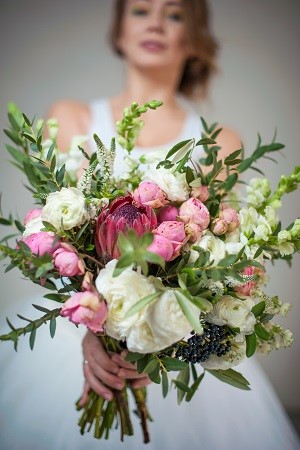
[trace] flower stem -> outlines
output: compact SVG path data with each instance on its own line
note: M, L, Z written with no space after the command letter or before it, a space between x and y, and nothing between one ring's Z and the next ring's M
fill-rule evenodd
M151 418L148 412L146 404L146 389L137 389L131 388L131 390L135 399L138 411L138 415L141 421L141 425L143 433L144 440L144 444L150 442L150 437L148 427L147 419L151 419Z

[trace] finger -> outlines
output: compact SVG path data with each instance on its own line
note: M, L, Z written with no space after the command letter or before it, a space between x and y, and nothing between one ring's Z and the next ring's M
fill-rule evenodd
M117 389L121 390L124 386L124 381L119 377L115 375L108 372L104 369L101 366L92 364L89 364L84 366L84 373L85 377L89 382L89 376L91 373L94 377L98 379L106 385L115 389Z
M111 390L106 387L92 372L88 366L84 366L84 374L87 381L87 383L92 390L102 397L107 400L111 400L113 398L113 394Z
M113 373L117 373L120 367L116 363L112 361L110 357L104 348L99 338L94 335L90 333L86 335L83 341L83 351L84 359L88 361L91 366L99 366L109 372Z
M84 384L83 392L81 398L79 402L79 404L82 408L87 402L88 400L89 390L90 392L90 387L88 383L86 381Z
M129 361L124 360L124 356L123 358L120 354L114 353L111 357L112 361L116 363L120 367L122 367L126 369L131 369L131 370L135 367L133 363Z
M152 383L150 379L147 377L144 378L131 381L131 384L134 389L142 388L147 386Z
M144 373L138 373L136 369L127 369L121 368L118 373L119 378L134 379L149 378L147 377L149 376Z

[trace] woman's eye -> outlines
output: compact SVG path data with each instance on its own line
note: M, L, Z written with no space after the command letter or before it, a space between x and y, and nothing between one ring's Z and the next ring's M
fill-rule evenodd
M133 8L131 12L133 15L140 16L144 16L148 14L148 13L147 9L138 7L134 7L136 8Z
M183 14L181 12L177 12L175 11L173 12L169 12L167 13L167 17L171 20L179 22L182 22L183 20Z

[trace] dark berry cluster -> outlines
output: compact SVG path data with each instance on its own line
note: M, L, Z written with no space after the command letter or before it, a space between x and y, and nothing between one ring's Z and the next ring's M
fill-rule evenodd
M203 327L204 331L202 335L195 334L195 332L192 332L192 336L188 339L186 344L182 344L177 350L176 355L177 358L187 362L197 363L206 361L210 356L214 355L221 356L226 354L231 349L231 344L228 338L230 334L228 330L225 326L220 326L206 322Z

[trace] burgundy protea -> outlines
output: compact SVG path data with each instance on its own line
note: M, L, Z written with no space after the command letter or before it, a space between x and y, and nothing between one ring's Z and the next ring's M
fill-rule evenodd
M120 232L125 232L129 229L134 229L139 236L157 227L157 220L154 210L149 206L135 206L133 196L129 195L128 196L119 198L115 200L109 205L103 209L98 218L96 227L95 242L97 252L105 261L111 259L118 258L120 254L117 244L118 236Z

